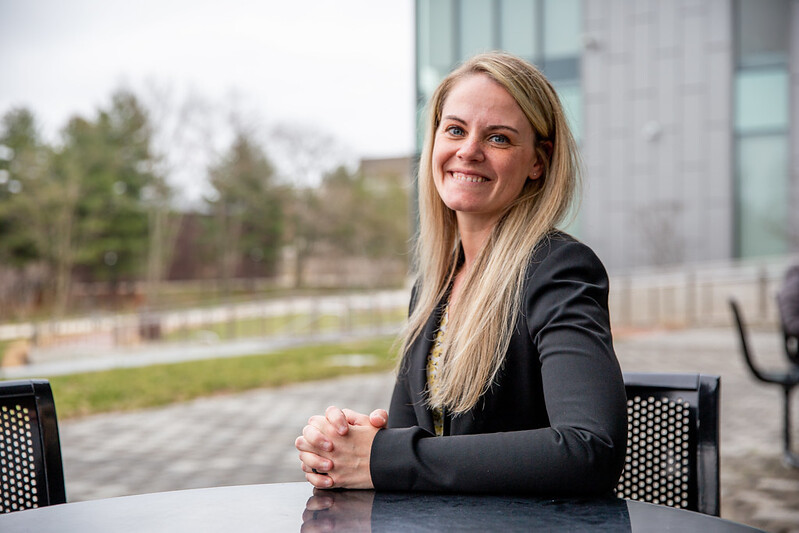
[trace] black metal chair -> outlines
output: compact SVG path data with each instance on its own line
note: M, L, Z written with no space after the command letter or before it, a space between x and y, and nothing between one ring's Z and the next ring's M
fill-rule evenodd
M624 471L616 489L617 497L691 510L715 516L720 515L719 463L719 410L720 378L716 376L689 374L625 373L624 378L627 396L628 428L627 456Z
M0 513L5 513L67 502L66 497L60 444L55 407L50 383L45 380L0 381Z
M792 450L791 439L791 392L799 383L799 366L790 361L792 346L794 337L784 334L786 354L789 358L790 365L787 370L777 371L760 369L755 363L748 339L748 335L743 316L736 300L731 298L729 302L739 333L742 352L746 363L753 375L760 381L781 386L783 390L784 405L783 410L783 462L788 466L799 469L799 455Z
M795 335L790 334L785 330L783 325L782 331L784 339L784 344L786 356L792 365L799 366L799 338Z

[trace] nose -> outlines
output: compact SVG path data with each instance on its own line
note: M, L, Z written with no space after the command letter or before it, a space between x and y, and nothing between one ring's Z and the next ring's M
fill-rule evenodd
M463 140L456 154L459 159L471 161L481 161L484 157L481 144L477 138L469 137Z

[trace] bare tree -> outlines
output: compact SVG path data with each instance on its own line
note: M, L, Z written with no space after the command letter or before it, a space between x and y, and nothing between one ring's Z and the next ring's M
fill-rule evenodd
M320 195L319 187L325 174L332 171L344 163L348 158L348 153L333 137L322 132L306 127L279 125L272 130L269 136L269 142L279 174L284 182L290 186L293 192L286 206L286 243L293 257L292 276L295 288L304 285L303 274L306 262L311 256L321 237L320 212L326 202Z
M188 200L176 197L175 189L181 178L205 181L205 157L213 152L214 134L214 108L198 95L190 93L182 97L178 96L172 85L157 84L151 80L145 90L145 98L150 112L153 134L154 156L151 160L151 172L163 178L162 182L146 191L145 200L148 207L148 231L149 239L147 269L146 297L149 305L158 307L161 291L160 287L167 275L167 270L172 262L178 233L184 218L184 209L180 204Z

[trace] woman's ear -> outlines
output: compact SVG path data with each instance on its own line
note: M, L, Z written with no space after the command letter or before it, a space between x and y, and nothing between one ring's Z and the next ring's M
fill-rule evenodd
M540 178L543 174L545 166L542 158L540 154L538 154L528 176L528 179L533 180Z
M542 151L547 160L551 158L552 150L552 143L549 141L545 141L540 144L541 149L536 151L537 156L529 175L528 178L532 180L537 179L543 176L544 170L546 166L542 155Z

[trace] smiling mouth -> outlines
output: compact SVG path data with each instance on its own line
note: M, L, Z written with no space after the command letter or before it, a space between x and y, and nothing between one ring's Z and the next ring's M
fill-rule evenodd
M487 178L479 176L471 175L464 174L459 172L450 172L451 176L457 181L474 183L480 183L489 181Z

